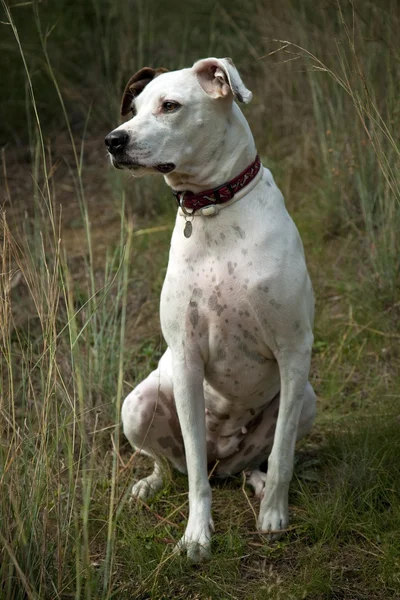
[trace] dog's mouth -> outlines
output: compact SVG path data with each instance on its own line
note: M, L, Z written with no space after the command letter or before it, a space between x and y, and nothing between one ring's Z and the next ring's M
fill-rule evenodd
M112 165L116 168L121 170L124 169L129 169L134 170L140 168L145 166L138 163L122 160L118 160L114 157L112 155L111 159Z
M149 169L153 168L159 172L163 174L167 174L173 171L177 166L173 163L161 163L154 166L152 165L146 165L130 161L120 160L116 160L115 157L111 157L112 163L115 168L122 170L124 169L135 170L142 168Z

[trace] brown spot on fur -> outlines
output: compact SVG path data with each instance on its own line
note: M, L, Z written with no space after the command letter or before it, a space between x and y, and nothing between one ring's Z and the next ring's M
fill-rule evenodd
M218 424L213 422L208 422L207 424L207 428L210 432L214 433L218 428Z
M211 440L207 440L207 458L208 460L212 460L215 458L216 452L216 446L215 442Z
M271 424L266 433L265 436L268 440L268 438L273 438L274 436L276 424L275 422L272 424Z
M196 307L190 312L189 317L189 319L194 329L195 328L196 328L198 324L199 320L199 313L197 307Z
M277 310L279 310L282 306L283 305L277 302L273 299L272 298L269 302L271 305L272 306Z
M260 412L248 423L247 427L248 433L253 433L261 423L263 419L263 412Z
M225 413L220 413L214 410L212 411L219 420L228 420L230 417L230 415Z
M174 458L181 458L183 455L184 457L184 452L183 448L179 448L178 446L174 446L172 449L172 454Z
M159 401L156 407L156 415L159 416L165 416L165 411Z
M243 452L243 456L247 456L252 453L255 447L254 444L250 444Z
M267 294L268 292L269 294L269 287L266 285L260 285L262 284L258 285L258 289L263 292Z
M225 360L226 356L226 354L225 350L222 346L217 349L216 358L216 360L219 361Z
M167 448L173 449L171 448L175 447L175 444L173 438L170 436L164 436L166 437L162 437L158 438L158 442L162 448L166 449Z
M214 293L209 297L208 301L208 305L210 309L211 310L216 311L218 316L220 316L225 307L218 303L218 296L222 295L221 294L221 292L218 292L218 295Z
M239 348L248 359L254 362L256 362L260 364L264 364L266 360L266 359L256 352L255 351L251 351L246 344L242 343L240 345L239 343Z
M250 340L254 343L256 344L257 343L257 339L247 330L243 330L243 334L245 339L249 339Z
M236 236L242 238L240 239L244 239L246 236L246 235L243 229L238 225L233 225L232 227L235 232Z
M295 321L293 325L293 327L295 331L299 331L300 329L300 323L299 321Z
M176 442L183 444L183 439L179 422L178 421L177 417L175 418L171 417L168 421L168 423L171 429L174 438Z

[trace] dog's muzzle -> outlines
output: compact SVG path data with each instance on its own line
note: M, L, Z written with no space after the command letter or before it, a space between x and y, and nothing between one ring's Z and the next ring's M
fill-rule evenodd
M147 168L152 168L163 174L167 174L173 171L176 167L175 163L168 162L156 164L143 164L134 160L132 160L126 152L130 139L130 137L127 131L117 129L108 134L105 138L105 143L108 151L111 156L113 166L119 169L127 168L135 170L140 167Z

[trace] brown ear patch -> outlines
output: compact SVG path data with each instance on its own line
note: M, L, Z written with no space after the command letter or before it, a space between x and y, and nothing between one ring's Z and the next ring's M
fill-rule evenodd
M130 78L125 88L122 98L120 111L122 116L124 116L129 113L133 99L139 95L150 81L159 75L168 71L169 70L161 67L161 68L154 69L149 67L145 67L141 69Z

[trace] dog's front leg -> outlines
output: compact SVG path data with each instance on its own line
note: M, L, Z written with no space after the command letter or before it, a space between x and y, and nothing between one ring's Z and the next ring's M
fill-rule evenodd
M298 425L304 399L304 393L308 379L312 341L293 351L282 352L278 358L281 380L280 404L273 446L268 461L268 469L263 500L261 504L258 525L261 531L270 533L269 537L271 540L279 537L280 531L286 529L289 523L288 496L289 485L293 475L294 454Z
M172 353L173 359L173 371L174 393L177 410L184 442L189 483L189 517L185 533L177 545L176 550L180 551L186 549L188 557L194 561L199 561L210 556L211 529L213 531L213 524L211 516L211 490L208 479L207 466L205 412L205 405L203 388L204 366L201 362L194 364L188 364L187 356Z

